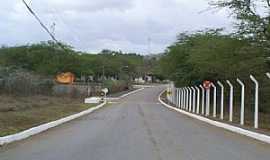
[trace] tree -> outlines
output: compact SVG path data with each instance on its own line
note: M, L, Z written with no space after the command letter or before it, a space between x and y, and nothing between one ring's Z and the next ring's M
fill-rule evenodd
M160 61L162 72L166 75L178 85L188 85L197 83L207 79L215 81L222 79L235 79L236 76L247 77L247 72L249 74L264 73L266 69L262 48L252 45L246 40L241 40L234 37L235 36L221 34L220 30L208 30L208 31L192 33L192 34L183 33L178 36L177 42L169 47Z
M237 31L237 35L244 39L248 38L254 42L258 42L254 44L256 44L262 46L262 45L270 49L270 11L269 13L270 7L270 0L259 0L261 1L255 0L222 0L218 1L212 1L209 5L219 8L227 8L231 10L233 14L237 21L236 26L238 30Z

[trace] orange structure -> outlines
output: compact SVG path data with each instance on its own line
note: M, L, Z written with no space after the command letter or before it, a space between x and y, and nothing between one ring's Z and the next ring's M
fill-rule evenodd
M56 82L63 84L73 84L75 80L75 75L74 74L70 72L65 72L67 73L62 73L57 75L56 78Z

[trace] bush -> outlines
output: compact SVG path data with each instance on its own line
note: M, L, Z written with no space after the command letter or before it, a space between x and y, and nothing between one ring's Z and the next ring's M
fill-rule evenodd
M0 76L1 80L0 81L0 85L1 93L6 93L10 94L27 96L39 94L46 95L50 95L52 92L52 88L54 84L53 80L36 75L30 72L27 72L23 70L2 69L1 68ZM9 70L9 72L3 72L3 70L5 71Z
M129 89L129 86L127 82L125 81L108 80L107 80L104 82L104 87L105 87L109 89L109 93L114 93L124 91Z

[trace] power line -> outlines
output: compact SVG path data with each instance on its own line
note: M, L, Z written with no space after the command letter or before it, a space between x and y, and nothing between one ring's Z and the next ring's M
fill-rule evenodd
M51 28L52 35L55 37L56 23L54 21L53 23L50 28Z
M80 41L80 37L79 39L77 35L78 34L73 28L69 27L69 26L65 20L64 19L62 15L63 14L58 13L57 9L51 6L49 6L47 7L51 9L50 11L54 16L54 17L60 21L69 31L70 32L73 34L71 35L70 36L74 42L75 42L75 41L80 43L81 39Z
M49 5L48 4L47 2L48 11L53 15L55 20L59 21L65 28L67 28L70 33L69 35L74 43L83 44L84 46L88 46L87 45L81 38L81 36L79 32L78 32L73 28L78 28L78 26L74 26L75 24L76 23L72 23L73 25L73 27L70 27L70 26L66 21L62 14L62 13L59 12L58 9L53 6Z
M28 10L35 18L40 24L41 26L50 36L57 44L61 44L59 42L55 37L43 23L39 17L37 15L30 7L25 1L26 0L22 0L22 1Z

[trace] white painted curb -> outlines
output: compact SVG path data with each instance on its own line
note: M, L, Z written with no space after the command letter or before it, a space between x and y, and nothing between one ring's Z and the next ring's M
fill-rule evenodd
M121 96L119 97L122 98L126 97L130 95L138 92L144 90L144 88L140 88L140 89L135 90Z
M132 94L134 94L138 92L143 90L144 89L146 88L141 88L136 90L135 90L128 93L124 94L119 97L110 97L105 99L108 100L118 100L122 98L124 98Z
M150 88L157 87L155 85L133 85L134 88Z
M162 101L161 98L162 93L164 93L165 92L161 92L161 93L159 96L159 102L169 109L174 110L181 113L186 115L188 116L196 119L207 123L215 126L218 127L231 131L235 133L237 133L260 141L270 144L270 136L267 136L267 135L254 132L244 129L227 124L220 122L212 120L209 119L198 115L193 114L177 108L171 106Z
M0 145L8 144L17 141L22 140L34 135L38 134L47 130L54 127L58 126L62 124L78 118L93 112L103 107L107 103L105 102L97 106L81 112L64 118L51 122L35 127L15 134L3 137L0 137Z

